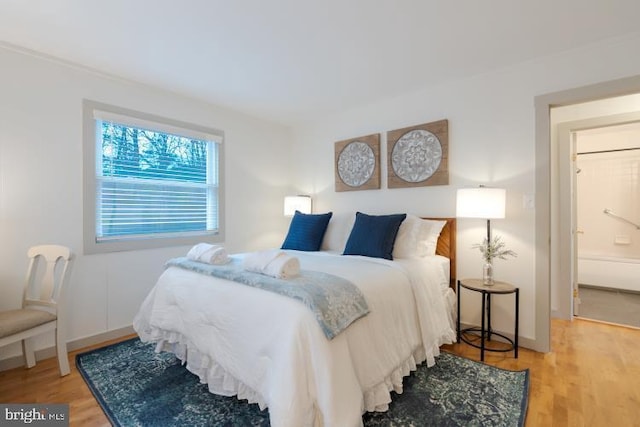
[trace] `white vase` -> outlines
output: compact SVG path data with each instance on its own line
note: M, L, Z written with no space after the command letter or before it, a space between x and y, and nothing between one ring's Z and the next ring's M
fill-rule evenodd
M493 266L491 262L486 262L483 266L483 284L486 286L492 286L494 283L493 270Z

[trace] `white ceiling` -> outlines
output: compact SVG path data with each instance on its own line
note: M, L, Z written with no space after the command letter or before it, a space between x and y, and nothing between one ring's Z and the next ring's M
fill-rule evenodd
M0 0L0 41L57 57L111 74L146 83L284 124L362 105L448 80L481 73L515 63L572 49L601 40L637 32L640 13L640 0L230 0Z

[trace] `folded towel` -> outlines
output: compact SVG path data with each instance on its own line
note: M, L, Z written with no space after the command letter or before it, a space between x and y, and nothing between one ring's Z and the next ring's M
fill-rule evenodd
M257 272L262 272L266 266L278 256L278 255L283 252L275 249L273 250L267 250L249 253L244 256L242 263L245 270Z
M299 258L291 256L284 253L281 253L269 263L267 265L263 272L265 274L276 278L287 279L299 275L300 271L300 267Z
M289 255L283 251L275 250L267 250L251 253L246 255L243 260L243 268L248 271L256 272L280 279L287 279L297 276L300 272L300 264L298 258Z
M192 260L210 264L214 264L219 265L228 263L230 260L227 252L224 247L217 245L213 245L205 243L199 243L192 247L186 257Z

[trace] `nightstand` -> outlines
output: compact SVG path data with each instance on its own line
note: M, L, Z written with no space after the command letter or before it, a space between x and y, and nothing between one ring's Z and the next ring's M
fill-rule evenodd
M518 358L518 338L519 316L519 288L505 282L496 281L492 286L484 285L482 279L464 279L458 280L457 293L457 342L463 341L472 346L480 349L481 361L484 361L484 352L489 351L508 352L514 350L514 358ZM491 300L493 295L504 295L507 294L515 294L515 328L514 339L493 331L491 325ZM482 295L482 318L480 327L473 327L462 330L460 325L461 301L460 294L462 288L481 293ZM492 348L486 346L486 342L490 342L493 335L498 336L505 340L510 346L506 348ZM464 334L472 334L480 338L480 345L466 338Z

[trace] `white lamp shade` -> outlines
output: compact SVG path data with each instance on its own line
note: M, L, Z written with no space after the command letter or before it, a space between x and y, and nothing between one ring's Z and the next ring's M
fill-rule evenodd
M476 188L457 189L456 212L456 217L467 218L499 219L505 217L506 194L506 190L499 188L478 187Z
M310 214L312 210L312 204L310 196L286 196L284 200L284 216L293 216L296 210L300 211L301 213Z

